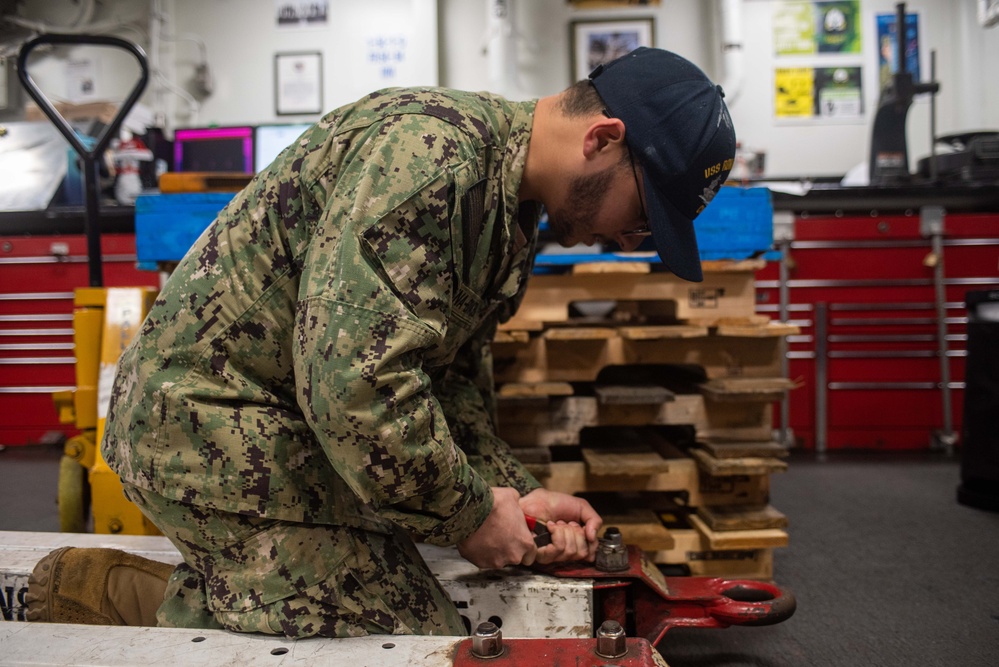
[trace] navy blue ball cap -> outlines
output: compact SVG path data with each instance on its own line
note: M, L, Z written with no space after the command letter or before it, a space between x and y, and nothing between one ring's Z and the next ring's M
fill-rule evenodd
M734 161L736 139L733 125L721 91L699 68L679 55L660 49L641 47L628 54L597 68L588 77L601 98L609 115L624 121L626 143L643 171L647 212L655 246L665 266L684 280L699 282L703 279L693 220L710 202L726 179Z

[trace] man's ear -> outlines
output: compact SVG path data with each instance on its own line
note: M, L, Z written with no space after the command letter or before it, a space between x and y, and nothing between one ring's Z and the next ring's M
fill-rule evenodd
M584 157L588 160L600 158L615 152L613 159L618 160L616 153L620 145L624 143L625 131L625 126L622 120L614 118L601 117L590 125L585 132L583 145Z

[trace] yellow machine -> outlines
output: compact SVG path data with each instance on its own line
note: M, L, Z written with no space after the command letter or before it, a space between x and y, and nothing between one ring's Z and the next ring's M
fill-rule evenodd
M84 225L88 251L89 287L76 290L74 300L74 339L76 355L76 391L57 393L54 398L61 422L75 425L82 433L67 442L60 468L59 501L61 526L64 531L82 532L86 529L90 504L94 509L94 531L98 533L125 533L148 534L157 532L124 496L118 479L100 455L98 445L101 439L115 365L121 353L137 331L157 292L148 288L104 288L100 236L100 198L99 168L105 152L148 82L150 71L144 52L133 43L113 36L45 33L22 44L18 56L17 75L25 90L68 142L83 165L85 214ZM115 47L134 57L140 74L131 91L92 143L84 141L34 81L27 66L29 54L38 47L80 46Z
M74 338L76 362L76 390L56 393L54 398L61 422L75 425L81 433L67 441L60 467L58 500L61 530L65 532L86 532L92 508L94 533L154 535L159 532L123 494L119 479L103 459L99 451L116 362L136 333L158 292L148 287L122 288L77 288L74 298Z

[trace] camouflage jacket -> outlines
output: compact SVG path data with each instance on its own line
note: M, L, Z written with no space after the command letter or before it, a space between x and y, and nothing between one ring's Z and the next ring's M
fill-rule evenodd
M168 281L137 336L119 360L102 446L103 456L124 481L175 500L255 516L384 530L391 521L435 544L453 544L473 533L491 510L490 486L512 486L525 493L539 485L494 434L494 397L489 342L497 324L515 311L531 271L537 235L538 206L518 204L535 102L513 103L494 96L438 89L390 89L331 112L298 139L231 201L186 255Z

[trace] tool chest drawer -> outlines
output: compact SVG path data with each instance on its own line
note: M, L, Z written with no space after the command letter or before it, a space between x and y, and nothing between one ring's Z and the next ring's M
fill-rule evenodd
M941 252L935 252L917 209L908 213L795 216L787 260L788 319L801 328L800 334L788 337L789 378L799 383L799 389L789 394L789 424L798 442L809 448L824 444L831 448L891 449L919 449L939 445L936 434L950 417L953 433L960 434L963 400L966 330L965 295L968 290L995 289L999 284L999 213L945 213L942 219ZM771 262L757 277L757 312L777 318L780 286L778 262ZM941 353L947 358L949 396L945 401ZM935 271L942 266L939 296Z
M0 236L0 407L0 445L23 445L75 432L70 426L59 423L52 399L52 392L75 388L73 329L73 299L74 289L89 286L85 235L22 235ZM157 273L136 270L134 234L103 234L102 253L105 286L158 286Z

